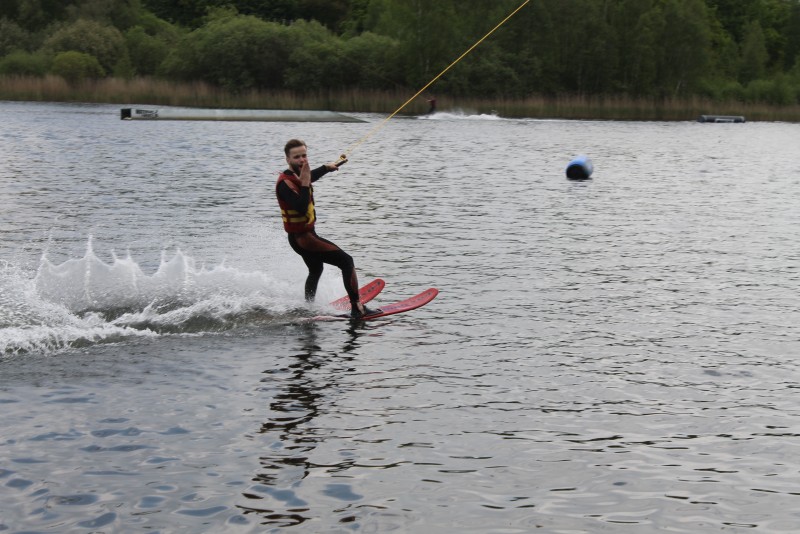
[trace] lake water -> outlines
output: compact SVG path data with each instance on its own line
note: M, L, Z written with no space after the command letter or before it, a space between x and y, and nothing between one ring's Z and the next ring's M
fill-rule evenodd
M272 191L287 138L305 139L313 163L332 161L384 119L370 114L362 124L120 121L118 106L0 103L0 198L4 213L0 242L0 532L549 532L800 532L800 310L800 125L780 123L723 124L514 120L462 112L415 119L394 118L352 151L348 165L317 182L318 231L354 256L362 283L379 276L388 281L377 306L438 286L441 295L423 309L364 324L302 322L343 293L338 271L327 268L314 307L302 300L305 267L287 244ZM596 169L591 181L570 182L564 167L577 154L589 155Z

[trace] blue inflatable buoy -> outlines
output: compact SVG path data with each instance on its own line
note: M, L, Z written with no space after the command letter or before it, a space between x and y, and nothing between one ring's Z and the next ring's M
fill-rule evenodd
M574 180L585 180L590 178L593 171L593 165L590 159L584 155L580 155L571 161L566 168L566 174L569 179Z

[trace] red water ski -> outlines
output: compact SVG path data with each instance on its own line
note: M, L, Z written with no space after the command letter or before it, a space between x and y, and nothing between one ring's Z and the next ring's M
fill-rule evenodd
M359 291L359 298L362 303L366 303L372 300L382 291L385 286L385 281L377 277L376 279L360 288ZM338 310L345 311L350 311L351 305L348 296L344 296L330 303L330 306Z
M404 300L382 306L378 309L375 309L373 313L364 316L359 319L361 321L367 321L395 314L406 312L422 306L433 300L438 294L438 289L434 288L430 288L414 296ZM350 314L341 314L343 315L321 316L313 317L312 320L318 321L351 320Z

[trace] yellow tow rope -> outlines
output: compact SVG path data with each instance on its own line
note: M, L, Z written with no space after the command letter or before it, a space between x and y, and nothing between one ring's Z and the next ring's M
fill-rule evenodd
M339 165L347 161L348 155L367 139L380 129L391 119L429 87L480 44L524 7L531 0L526 0L491 30L474 44L441 72L404 103L390 115L377 125L370 130L367 134L348 148L341 156L337 165Z

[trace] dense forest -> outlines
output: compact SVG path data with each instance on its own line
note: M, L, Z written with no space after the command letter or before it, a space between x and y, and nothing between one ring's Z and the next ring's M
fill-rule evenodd
M4 0L0 4L0 76L60 76L70 82L104 77L202 81L236 92L252 90L287 90L301 93L351 88L369 90L418 90L521 4L520 0ZM532 0L434 85L435 94L479 98L522 98L532 95L623 95L633 97L684 97L696 95L719 100L791 105L800 103L800 0Z

